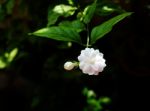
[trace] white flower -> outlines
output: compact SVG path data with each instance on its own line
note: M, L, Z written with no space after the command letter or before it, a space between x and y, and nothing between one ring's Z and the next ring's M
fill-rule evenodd
M64 65L64 69L67 70L72 70L76 65L76 64L70 61L67 61Z
M82 71L83 73L91 75L98 75L98 73L103 71L104 67L106 66L105 61L104 57L103 59L103 54L98 51L100 50L95 50L92 48L86 48L86 49L81 51L81 53L78 57L79 63L79 67Z

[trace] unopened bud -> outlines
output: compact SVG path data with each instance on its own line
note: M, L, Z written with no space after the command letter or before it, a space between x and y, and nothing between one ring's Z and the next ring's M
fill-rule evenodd
M74 63L70 61L66 62L64 65L64 69L67 70L71 70L75 67L75 63Z

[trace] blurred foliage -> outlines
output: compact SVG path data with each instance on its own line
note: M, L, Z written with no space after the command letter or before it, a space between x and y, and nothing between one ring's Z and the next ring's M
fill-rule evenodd
M16 48L14 49L9 53L7 52L3 54L5 55L0 56L0 69L2 69L8 66L13 60L17 54L18 53L18 49Z
M108 106L110 106L111 100L109 97L103 97L97 98L95 92L92 90L87 89L89 88L84 88L83 91L83 95L86 96L87 100L87 107L85 107L83 111L105 111L103 110L109 111L110 110Z
M47 111L51 110L54 111L65 109L71 110L82 110L86 101L80 91L86 86L84 82L89 77L82 78L82 75L80 71L65 72L62 67L64 62L69 58L74 59L78 54L75 52L79 52L82 46L77 46L76 44L72 44L71 40L76 41L81 41L80 39L84 39L86 29L85 24L90 22L90 21L94 22L93 15L103 16L105 17L113 13L118 14L124 13L118 5L112 2L111 3L107 2L97 2L98 4L93 3L93 1L79 1L73 0L53 1L19 0L0 0L0 85L0 90L5 93L1 95L5 98L0 101L8 100L9 103L3 102L2 106L0 111L4 106L6 110L5 104L10 105L22 111L32 110ZM31 34L29 37L28 33L30 33L43 27L46 27L46 29L42 29L37 32L45 31L50 28L54 32L58 34L60 33L61 38L58 38L59 41L62 37L65 42L59 42L43 38L37 38ZM91 107L93 109L90 111L95 111L94 107L96 106L97 110L101 108L100 99L96 100L96 95L93 97L87 97L87 102L85 110L89 111ZM18 102L11 102L11 94L13 97ZM62 30L67 32L61 36ZM74 103L77 106L73 109L72 109ZM83 94L87 96L88 91ZM82 38L79 37L79 34L83 36ZM55 28L55 25L60 26ZM96 4L98 8L97 7L95 11ZM96 83L98 83L98 79ZM95 83L93 80L93 84ZM70 36L67 38L65 37Z
M84 10L85 8L93 3L93 0L37 0L0 0L0 104L0 111L7 111L10 106L12 110L29 111L58 111L62 110L69 111L80 111L84 108L89 111L90 109L95 110L93 106L99 109L102 107L100 101L105 104L109 99L106 97L111 97L111 95L116 94L114 87L111 80L114 79L123 78L132 74L143 76L149 73L149 67L147 48L149 51L149 41L147 38L147 34L149 34L149 7L148 2L144 1L120 0L97 0L97 7L95 11L95 15L92 19L89 25L90 29L98 24L108 20L110 18L125 12L125 10L130 11L135 11L134 20L130 20L130 24L125 25L126 21L124 21L115 28L108 36L95 44L105 53L105 57L108 61L108 66L104 72L99 76L95 77L91 77L84 75L82 75L80 71L75 71L67 72L63 70L63 63L68 60L68 57L75 60L82 47L71 43L73 42L60 42L44 38L39 38L28 34L44 27L48 27L56 25L69 28L72 27L80 34L83 40L86 35L85 28L81 22L74 20L77 18L84 20L81 13L76 13ZM65 11L60 13L55 13L51 10L58 4L57 10L61 7L68 6L69 14ZM80 93L85 86L89 87L84 94L86 98ZM130 97L124 98L126 101ZM127 101L132 104L133 101ZM65 13L65 17L61 15ZM138 89L134 94L138 93ZM124 108L127 108L126 103ZM126 89L127 91L127 87L122 87ZM88 20L84 19L87 23Z
M0 47L1 63L1 67L6 68L6 63L2 60L5 60L1 58L5 58L6 52L11 52L9 51L15 48L19 49L18 50L18 53L14 63L12 66L15 68L15 64L17 65L19 62L23 60L23 61L27 60L28 61L31 56L30 52L34 52L35 56L45 59L45 63L49 58L49 56L53 56L58 54L52 54L48 52L48 46L47 48L43 45L46 43L47 45L52 44L54 44L49 46L57 47L51 50L58 50L62 52L64 51L60 49L64 49L64 47L66 51L72 47L66 45L71 42L64 42L60 43L52 41L47 41L47 39L43 39L31 38L33 36L28 36L27 34L33 30L40 28L38 27L42 27L46 24L46 22L48 27L40 30L34 33L35 35L47 30L47 29L58 34L55 39L57 40L70 41L74 41L80 43L80 40L81 42L78 32L82 35L81 33L82 31L86 31L85 24L80 21L81 20L83 20L87 24L90 20L93 14L94 13L98 14L102 13L99 8L102 7L107 6L103 9L106 10L105 13L110 11L111 7L112 8L116 10L110 12L114 12L117 10L121 10L121 8L115 8L115 6L121 7L113 2L106 1L104 0L100 2L98 0L97 4L93 3L91 2L93 1L88 1L83 5L84 2L71 0L65 1L65 0L61 2L60 1L52 2L44 2L43 5L48 5L44 7L43 7L40 2L39 2L35 4L34 3L34 0L32 1L16 0L1 0L0 3L0 33L1 35L0 40L1 42ZM37 56L39 52L40 53L43 53L42 49L45 47L45 54ZM47 35L45 32L44 35L50 37L51 33L47 32ZM18 66L20 67L17 72L21 70L23 66L24 68L23 64ZM39 9L41 4L41 8L36 14L35 12L37 8ZM94 9L95 5L97 5L96 12L92 12L96 9ZM82 12L82 10L85 16L81 16ZM80 20L75 20L76 17L80 19ZM53 26L57 24L58 24L59 27ZM71 58L75 58L74 57L72 53ZM44 19L42 18L46 18L47 16L48 20ZM55 58L51 57L52 61ZM44 67L44 61L40 60L42 61ZM34 7L32 7L33 3L34 5ZM59 21L63 21L61 22L59 24ZM61 5L56 5L56 4L60 4ZM82 39L84 39L84 37L81 38ZM70 45L73 47L75 46ZM92 3L92 5L89 4ZM109 4L114 4L112 5ZM78 15L76 16L73 15ZM62 32L67 32L65 33ZM63 58L66 59L68 58ZM8 70L10 69L9 67Z

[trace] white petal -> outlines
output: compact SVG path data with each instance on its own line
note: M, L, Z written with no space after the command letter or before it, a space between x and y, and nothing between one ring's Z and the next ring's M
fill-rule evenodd
M98 75L98 73L103 71L104 67L106 66L105 61L104 57L103 59L103 54L101 52L100 53L98 49L96 50L95 50L92 48L86 48L86 49L81 51L81 53L78 57L79 62L79 66L83 73L85 73L91 75Z

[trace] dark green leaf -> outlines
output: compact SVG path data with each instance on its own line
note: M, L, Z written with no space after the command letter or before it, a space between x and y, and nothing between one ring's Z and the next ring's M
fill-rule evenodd
M103 2L99 2L97 5L96 12L95 13L100 16L106 16L110 15L110 14L115 12L116 13L121 14L119 13L123 13L126 11L124 10L117 4L113 3L110 1L101 1Z
M37 36L44 37L56 40L63 41L69 41L76 42L80 44L81 44L81 41L80 36L76 31L76 30L71 29L68 27L59 26L59 27L57 26L53 26L55 27L51 27L43 28L32 33L32 34Z
M51 10L49 10L48 15L48 22L47 26L49 26L55 24L60 15L61 14L56 13Z
M68 27L72 29L78 31L76 32L80 32L86 29L85 28L85 27L83 23L79 20L75 20L73 21L64 21L59 24L59 26L63 26Z
M126 17L132 14L131 12L128 12L121 14L112 18L109 20L105 22L100 25L99 25L92 29L91 36L91 44L95 43L97 40L101 38L112 30L113 26Z
M71 27L73 27L78 31L76 32L80 32L84 30L85 30L85 26L80 20L76 20L74 21L73 21L71 25L73 26Z
M11 14L14 6L15 4L15 0L8 0L7 5L6 3L7 14Z
M83 22L87 24L88 23L90 22L94 14L96 7L96 3L93 3L93 4L86 7L83 13Z
M59 23L59 26L71 27L70 24L71 26L71 21L63 21Z

